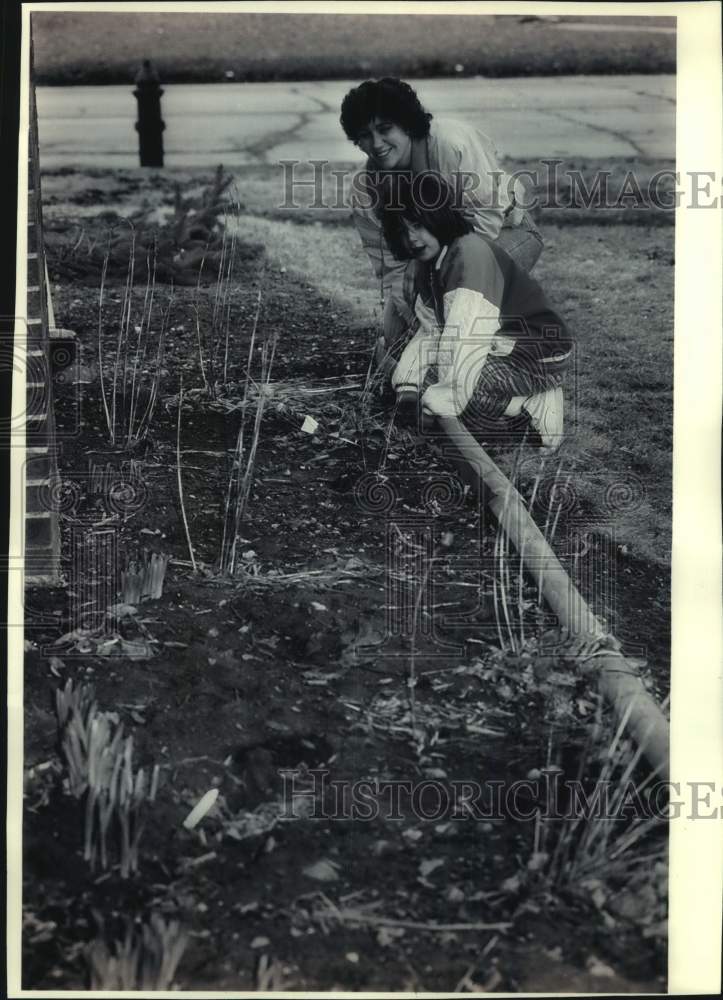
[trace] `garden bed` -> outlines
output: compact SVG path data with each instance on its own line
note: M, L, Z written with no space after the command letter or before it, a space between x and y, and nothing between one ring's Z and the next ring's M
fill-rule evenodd
M80 358L58 395L64 565L71 587L29 593L25 676L24 987L74 990L89 985L86 948L93 939L123 940L128 917L148 922L151 912L179 922L186 946L174 980L183 989L629 991L664 991L665 838L655 830L634 858L603 851L573 875L551 871L561 826L522 819L508 804L486 817L439 793L465 782L513 784L553 765L593 789L612 736L594 690L565 657L564 642L551 657L539 648L553 628L508 553L502 567L494 531L436 445L390 423L391 411L368 385L369 349L376 331L249 239L227 286L230 327L225 383L208 394L199 358L198 331L212 326L216 285L157 286L158 314L169 308L158 402L147 438L133 449L109 448L99 373L107 392L113 372L97 353L100 270L59 271L61 234L50 259L57 322L78 332ZM68 793L54 707L55 691L92 683L99 707L132 734L138 763L159 766L159 786L140 845L138 873L123 879L114 852L106 871L83 860L83 805ZM668 637L659 622L668 598L665 569L629 556L601 561L602 535L569 565L582 588L600 565L626 596L618 615L624 636L651 654L645 678L662 695L667 688ZM92 595L70 564L82 536L101 529L115 534L120 573L145 550L169 557L162 596L119 608L93 631L77 631L79 595ZM244 399L252 330L260 343L279 335L233 578L219 572L225 498ZM123 305L123 277L107 277L103 296L109 342ZM191 831L182 824L194 805L212 788L219 792L214 809ZM555 511L548 488L533 511L541 524ZM602 615L614 589L603 587L590 596ZM356 812L342 796L368 782ZM529 451L519 474L531 481L538 458ZM567 539L568 510L556 517L557 540ZM517 803L534 815L535 797L528 790ZM144 287L137 287L134 310L143 310ZM504 451L499 458L511 471L516 458ZM258 383L258 349L250 366Z

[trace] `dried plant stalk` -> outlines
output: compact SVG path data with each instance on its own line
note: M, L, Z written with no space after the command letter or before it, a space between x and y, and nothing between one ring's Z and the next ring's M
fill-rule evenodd
M128 564L127 569L121 573L122 601L127 604L138 604L143 598L158 599L162 596L166 570L170 559L169 555L157 553L150 553L144 549L139 558L131 560Z
M176 449L177 467L177 480L181 513L188 547L191 561L194 573L198 571L186 513L183 490L180 440L181 430L181 420L183 397L183 377L181 374L179 393L178 409L177 432L177 445Z
M261 352L261 375L259 384L251 442L247 454L244 445L247 413L249 409L249 390L252 379L251 366L262 300L259 290L255 318L250 342L241 418L227 491L224 516L224 526L221 545L220 566L221 572L233 575L236 569L238 540L253 482L254 469L264 409L269 395L269 388L278 335L274 334L263 342Z

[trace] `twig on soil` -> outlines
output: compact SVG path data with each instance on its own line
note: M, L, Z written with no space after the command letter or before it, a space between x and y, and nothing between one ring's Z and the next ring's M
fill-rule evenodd
M147 347L147 338L142 337L144 324L150 325L150 319L152 312L155 289L157 254L156 246L154 241L153 266L151 270L149 257L146 258L147 276L143 307L141 318L136 330L135 356L133 361L130 398L130 410L128 420L127 441L129 445L133 436L133 426L137 401L136 396L136 384L139 365L145 358ZM160 375L158 366L155 374Z
M323 910L312 910L311 917L320 921L335 920L345 923L355 923L379 927L393 927L430 932L436 932L485 931L490 930L503 932L513 926L512 922L485 923L480 922L440 923L427 923L418 921L390 918L372 915L352 909L340 909L336 906Z
M262 301L261 288L257 294L257 307L250 339L242 405L242 418L237 437L232 468L227 489L220 560L220 572L233 574L235 563L236 541L240 524L239 505L246 505L243 493L244 480L241 462L244 451L244 435L251 378L251 367ZM261 392L257 404L257 415L260 433L259 408L263 408L263 395ZM268 385L270 372L266 373ZM249 468L249 460L247 460L247 472Z
M198 454L210 457L225 458L232 449L228 449L228 451L212 451L201 449L183 449L181 453L184 454Z
M218 855L214 850L200 856L193 858L183 859L182 866L184 870L194 869L216 859Z
M408 691L412 732L413 738L417 739L416 714L416 686L417 682L416 673L416 642L417 628L422 598L426 589L430 571L436 559L436 550L433 550L432 554L427 563L415 597L410 645L409 669L408 682Z
M492 579L493 601L493 605L496 625L500 648L504 651L505 645L502 629L499 608L497 574L496 569ZM497 566L498 556L497 556L501 532L498 532L495 542L494 552L493 555L495 566Z
M391 438L395 423L396 416L399 406L399 397L397 396L394 403L388 424L386 429L384 449L382 457L378 470L380 474L384 472L389 453Z
M506 559L505 561L506 550L507 534L501 526L498 530L497 563L500 585L502 609L505 622L510 649L514 652L516 648L516 643L512 628L508 607L507 595L509 580L506 570Z
M162 316L156 351L156 356L146 405L143 411L137 428L134 428L134 410L132 409L128 427L128 445L130 446L143 440L148 432L157 401L163 362L165 346L165 336L173 300L173 293L171 288L171 294L165 312ZM148 344L148 332L147 330L142 349L142 362L145 362Z
M483 986L473 982L470 977L475 970L492 950L499 940L499 936L495 933L489 940L476 959L467 969L454 988L455 993L465 990L472 992L489 992L501 981L501 977L497 969L494 969L492 975Z
M509 526L510 520L517 508L509 503L511 493L516 489L518 482L520 463L527 431L515 453L515 459L512 473L508 480L505 496L505 514L504 519L497 531L503 536L500 543L500 554L499 567L503 609L510 642L510 646L513 652L518 651L518 643L508 610L507 594L512 598L512 583L509 569L511 548ZM524 603L523 599L524 565L520 558L517 573L517 584L518 600L517 604L520 639L520 649L524 643Z
M553 505L564 458L561 457L556 468L554 480L551 488L548 506L543 531L543 535L546 541L551 542L548 533ZM544 566L541 566L538 584L538 590L537 603L539 607L542 607L542 594L544 578Z
M252 330L248 358L246 377L245 381L244 402L248 400L248 392L249 382L251 377L250 373L251 363L253 353L260 315L262 302L262 293L259 287L257 294L257 303Z
M105 417L110 439L113 440L113 428L107 400L103 370L103 352L102 345L103 323L102 319L103 303L105 284L110 254L110 235L108 249L104 257L102 269L99 299L98 342L98 367L101 393Z
M180 444L181 422L183 395L183 375L181 374L180 380L177 431L177 445L176 449L177 465L177 477L179 496L181 511L193 572L197 573L197 566L192 543L190 533L185 507L183 491L181 468L181 455Z
M210 245L207 243L201 258L197 279L196 288L196 297L194 305L195 323L201 373L205 389L212 400L214 397L214 387L212 377L210 381L206 373L206 363L204 357L204 348L203 339L200 326L200 312L199 308L201 279L207 253Z
M116 439L117 401L118 383L121 354L124 353L124 376L127 363L127 353L128 331L130 323L135 257L135 229L129 221L132 232L124 292L114 361L111 420L111 444L115 445ZM125 377L123 383L123 398L125 401Z
M523 533L522 542L519 554L519 560L517 578L517 602L519 629L519 637L520 649L524 648L525 640L524 617L524 553L526 539L527 535ZM527 437L527 430L526 428L524 434L517 451L514 471L515 479L515 488L517 485L517 478L519 474L519 466L522 453Z
M520 569L518 580L518 601L520 620L520 641L523 646L524 643L524 624L523 620L524 606L523 593L524 569L524 554L527 537L526 533L523 533L519 555ZM545 463L544 455L540 457L540 463L539 468L534 480L529 502L528 509L533 511L538 488L544 471ZM525 429L525 438L528 431Z
M552 526L548 542L551 546L557 530L558 522L562 511L565 493L565 492L569 486L573 470L573 466L569 471L563 487L563 499L559 503Z
M271 338L265 340L262 347L260 384L251 443L244 469L242 462L244 451L243 439L244 435L246 410L245 409L237 440L237 447L229 483L225 513L220 564L220 571L233 576L236 568L237 550L241 526L252 487L256 455L260 434L264 407L269 394L268 389L279 334L274 333ZM249 370L247 374L247 390L250 376L251 352L249 352Z

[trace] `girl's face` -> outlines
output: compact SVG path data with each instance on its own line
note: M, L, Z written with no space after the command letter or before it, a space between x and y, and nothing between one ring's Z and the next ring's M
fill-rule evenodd
M440 252L441 245L435 236L418 221L403 219L406 233L405 240L407 247L415 259L425 262L434 261Z
M376 116L357 136L356 143L378 168L388 170L405 169L411 166L411 160L412 140L410 135L394 122Z

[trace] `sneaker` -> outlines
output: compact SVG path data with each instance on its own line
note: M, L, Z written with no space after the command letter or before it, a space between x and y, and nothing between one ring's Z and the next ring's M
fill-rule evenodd
M540 436L543 448L553 452L560 446L563 435L563 418L564 402L562 389L558 387L529 397L523 405L523 409L529 416L532 427L537 431Z

